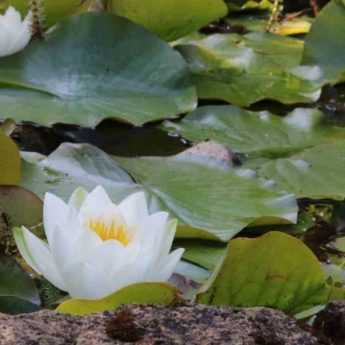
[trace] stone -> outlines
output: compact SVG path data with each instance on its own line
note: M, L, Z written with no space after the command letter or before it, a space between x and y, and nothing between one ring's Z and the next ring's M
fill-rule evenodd
M313 326L315 332L322 341L327 344L341 345L345 345L345 300L340 300L338 301L334 301L329 303L324 310L321 311L317 316Z
M305 331L301 330L294 320L279 311L267 308L250 308L246 309L232 308L222 308L189 304L170 307L158 306L129 306L123 307L116 311L82 317L65 315L46 310L30 314L24 314L15 316L0 314L0 345L118 345L122 344L155 345L258 345L318 345L317 339Z

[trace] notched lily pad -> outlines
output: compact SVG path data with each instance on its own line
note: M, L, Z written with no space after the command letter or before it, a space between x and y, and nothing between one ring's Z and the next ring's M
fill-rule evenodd
M296 221L297 213L296 201L293 195L273 190L263 185L257 179L243 176L236 171L226 168L223 164L191 154L187 152L171 158L143 158L133 159L115 158L149 193L158 197L169 211L175 216L180 219L182 227L178 233L178 237L217 239L227 241L248 225L257 222L261 224L275 224L288 223Z
M323 143L332 142L336 140L345 139L345 131L343 128L327 125L323 123L324 117L320 111L313 109L309 109L297 108L285 117L277 116L266 111L260 112L254 112L248 111L232 106L209 106L205 107L201 107L185 117L179 122L164 122L164 129L175 132L192 141L200 141L208 139L224 144L233 151L247 154L264 156L279 157L307 148Z
M176 47L187 61L193 74L193 80L196 84L199 97L206 99L218 99L240 106L248 106L258 101L266 99L274 100L286 104L315 102L321 94L321 83L322 71L316 66L300 66L303 50L303 41L266 33L250 33L243 36L235 34L217 34L206 37L199 36L182 39Z
M18 121L31 121L46 125L57 123L67 123L93 127L106 118L115 118L122 121L138 125L155 120L174 117L178 114L194 109L196 102L195 90L189 80L188 68L183 58L166 43L136 24L115 15L102 13L89 13L65 19L48 35L45 41L35 41L20 53L10 57L0 59L0 117L10 117Z

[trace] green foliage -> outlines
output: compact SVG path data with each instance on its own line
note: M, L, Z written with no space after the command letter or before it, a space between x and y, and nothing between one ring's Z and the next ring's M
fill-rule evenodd
M159 0L110 0L110 9L117 14L128 18L134 22L142 25L162 38L169 41L174 40L197 30L203 26L227 14L227 8L223 0L165 0L163 5Z
M29 312L37 310L40 304L40 299L37 290L33 281L18 265L15 260L10 258L1 256L0 259L0 312L13 314Z
M301 152L288 158L283 158L263 164L259 169L259 175L265 178L275 180L276 186L279 190L285 190L295 194L299 198L344 200L345 196L345 183L344 179L345 159L345 141L341 141L331 144L319 145Z
M344 38L345 24L345 3L341 0L333 0L327 5L316 19L312 27L311 32L307 35L306 40L303 62L307 64L315 64L320 66L323 70L325 82L331 82L333 83L345 81L345 62L344 58L345 52Z
M16 120L29 120L46 125L62 122L94 127L105 118L115 118L125 122L140 125L150 121L166 118L174 118L177 114L194 109L196 102L195 91L188 79L189 75L186 64L181 57L167 44L145 30L123 18L114 15L89 13L67 19L48 35L44 43L36 41L21 53L0 60L0 100L0 117L11 117Z
M187 153L171 158L150 158L128 159L117 159L124 168L147 190L158 197L168 209L184 223L195 229L200 229L204 231L196 233L185 227L179 235L183 237L213 238L227 241L249 224L257 222L261 224L278 224L296 221L297 204L293 196L282 192L276 192L265 186L255 179L247 177L226 168L221 164L199 159Z
M203 289L198 298L198 302L216 305L229 305L245 307L260 306L267 306L283 310L288 313L293 314L320 304L327 303L329 291L325 281L325 276L320 264L312 252L298 239L280 232L271 232L255 239L241 238L231 240L226 257L218 272Z
M68 300L60 305L57 309L58 312L75 315L84 315L114 310L122 305L131 304L150 304L167 305L178 302L179 296L179 291L171 285L159 283L141 283L128 286L109 296L101 300L82 300L74 299Z
M245 35L229 34L218 34L207 36L187 37L180 42L177 47L187 61L193 74L193 80L197 87L199 97L205 99L219 99L240 106L247 106L264 99L269 99L288 104L301 102L308 103L316 101L320 95L320 72L318 68L300 66L303 52L303 41L265 33L250 33Z
M266 111L260 112L253 112L232 106L209 106L207 107L200 107L195 111L191 113L179 122L167 122L163 125L166 130L175 132L192 141L196 142L209 139L225 145L236 152L250 154L251 156L272 157L281 157L322 143L333 142L338 139L345 140L345 129L328 125L324 123L324 116L319 110L298 108L284 117L274 115Z

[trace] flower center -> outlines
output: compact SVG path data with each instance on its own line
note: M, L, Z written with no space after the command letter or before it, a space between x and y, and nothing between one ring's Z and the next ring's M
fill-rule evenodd
M113 222L107 223L100 219L90 219L87 224L89 229L95 232L103 241L110 240L116 240L120 242L125 246L127 246L131 240L131 235L128 231L126 225L122 223Z

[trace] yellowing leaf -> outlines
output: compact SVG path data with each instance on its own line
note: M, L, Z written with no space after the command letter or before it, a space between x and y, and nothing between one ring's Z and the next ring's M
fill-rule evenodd
M58 306L57 311L63 313L75 315L84 315L112 310L114 310L120 306L126 304L155 304L164 305L171 304L179 298L179 291L174 287L164 283L140 283L138 284L130 285L103 299L99 300L92 300L70 299Z
M20 181L20 170L21 164L19 151L15 143L0 130L0 185L17 185Z

